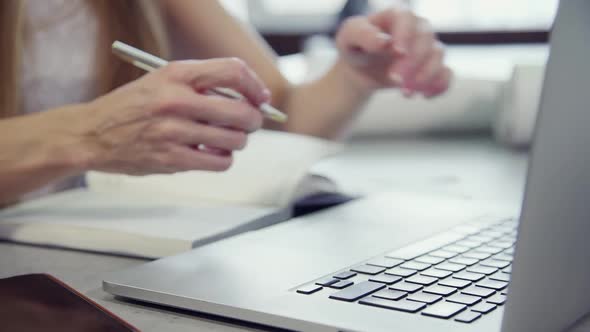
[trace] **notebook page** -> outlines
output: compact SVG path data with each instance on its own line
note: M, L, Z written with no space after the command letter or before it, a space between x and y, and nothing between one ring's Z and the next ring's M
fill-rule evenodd
M148 200L95 192L84 189L78 189L23 203L15 207L0 211L0 239L105 252L131 254L146 257L159 257L188 250L195 244L201 245L222 237L233 230L238 229L245 231L261 227L255 221L279 213L276 209L256 207L236 206L210 206L202 205L164 204Z
M131 176L89 171L87 175L87 182L90 189L101 192L127 193L136 196L152 196L179 202L206 202L212 204L231 204L265 206L286 206L292 199L298 185L307 174L310 167L322 158L335 153L342 147L338 144L317 138L281 132L264 130L250 135L247 148L234 154L234 164L228 171L220 173L197 171L184 172L168 175Z

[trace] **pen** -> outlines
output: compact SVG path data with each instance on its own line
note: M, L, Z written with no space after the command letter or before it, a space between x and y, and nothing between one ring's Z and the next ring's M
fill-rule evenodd
M115 41L112 45L112 50L114 54L137 67L149 72L155 70L168 64L168 61L165 60L143 51L119 41ZM283 123L287 121L287 115L267 103L263 103L258 106L259 109L265 117L278 122ZM234 99L243 99L244 97L238 92L232 89L221 87L209 89L215 94Z

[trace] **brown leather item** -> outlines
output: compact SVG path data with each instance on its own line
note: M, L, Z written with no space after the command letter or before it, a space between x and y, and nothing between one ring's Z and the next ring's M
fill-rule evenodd
M44 274L28 274L4 279L0 279L0 331L20 331L24 332L33 331L126 331L139 331L138 329L127 323L96 303L50 275Z

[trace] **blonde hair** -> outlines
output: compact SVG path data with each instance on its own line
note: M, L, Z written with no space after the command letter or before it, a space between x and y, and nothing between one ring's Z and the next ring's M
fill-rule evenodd
M87 0L86 4L94 10L99 22L99 37L97 41L97 66L96 75L100 83L98 93L103 94L142 75L142 71L119 60L112 56L110 52L110 44L115 40L122 41L163 57L167 56L167 41L162 14L157 1L145 0ZM26 35L23 13L25 0L0 0L0 50L0 78L0 118L17 115L21 112L20 69L23 46Z

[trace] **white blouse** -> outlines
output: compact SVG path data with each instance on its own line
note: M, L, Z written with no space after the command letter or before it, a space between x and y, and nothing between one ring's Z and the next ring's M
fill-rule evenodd
M39 112L52 108L69 104L89 101L97 97L97 83L94 70L98 34L96 17L84 0L26 0L25 5L25 23L29 32L23 51L21 90L23 98L22 106L25 113ZM50 193L84 185L83 176L78 176L53 183L35 192L26 195L23 199L29 199Z

